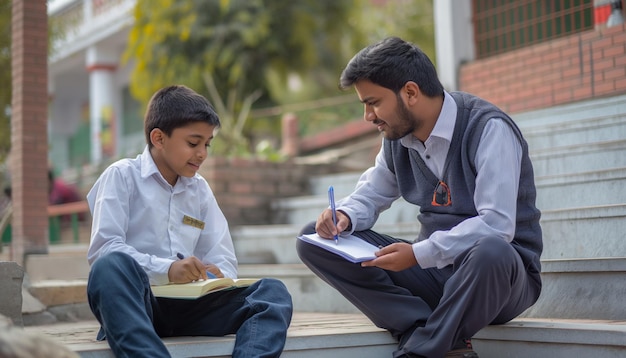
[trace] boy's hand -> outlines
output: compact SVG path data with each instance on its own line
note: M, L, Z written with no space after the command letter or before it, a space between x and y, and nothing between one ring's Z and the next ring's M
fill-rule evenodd
M186 283L202 279L207 279L207 276L205 266L197 257L193 256L175 261L171 265L168 274L169 281L173 283ZM215 265L209 265L212 266L221 274Z
M218 278L223 278L224 276L220 269L215 265L211 264L208 264L204 266L205 268L205 272L208 272L214 275Z
M337 223L336 228L333 222L332 212L330 208L326 208L320 215L317 220L316 225L316 231L319 236L323 238L330 239L344 231L351 225L350 218L346 214L341 211L337 210L336 215Z

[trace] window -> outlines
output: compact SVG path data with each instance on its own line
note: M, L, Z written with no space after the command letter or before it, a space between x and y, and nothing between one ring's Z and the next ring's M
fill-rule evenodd
M594 28L594 7L593 0L473 0L473 16L477 58L483 58L515 49Z

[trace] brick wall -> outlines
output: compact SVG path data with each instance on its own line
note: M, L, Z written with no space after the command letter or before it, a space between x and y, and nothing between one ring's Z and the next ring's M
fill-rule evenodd
M23 264L24 254L47 253L48 233L48 218L46 210L48 201L47 184L47 155L48 149L47 136L48 102L47 83L47 13L46 0L14 0L12 4L12 85L11 152L10 170L12 177L12 198L14 211L12 221L12 247L11 258L19 264Z
M626 25L589 31L469 63L461 67L459 81L461 90L483 97L510 113L514 113L543 108L588 99L626 93Z
M331 165L299 165L291 161L278 163L255 159L210 157L203 164L199 173L207 180L213 191L219 204L231 227L238 225L267 225L275 222L270 209L270 204L272 199L306 195L307 193L309 176L333 172L335 168Z

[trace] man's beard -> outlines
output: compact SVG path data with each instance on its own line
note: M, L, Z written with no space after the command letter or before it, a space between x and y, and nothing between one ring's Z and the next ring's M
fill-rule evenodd
M423 125L421 120L417 119L406 107L399 96L397 98L397 107L395 114L398 119L398 123L393 129L386 121L385 124L388 127L382 132L384 137L389 140L397 140L409 134L414 132ZM373 124L378 124L375 120Z

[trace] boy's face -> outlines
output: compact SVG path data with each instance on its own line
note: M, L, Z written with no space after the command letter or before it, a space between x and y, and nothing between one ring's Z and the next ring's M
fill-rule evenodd
M159 129L154 129L151 135L151 139L154 146L151 152L154 160L159 170L165 179L172 185L176 183L178 176L193 177L207 156L207 150L209 145L212 140L215 127L203 122L193 122L185 126L174 129L172 133L169 137Z

